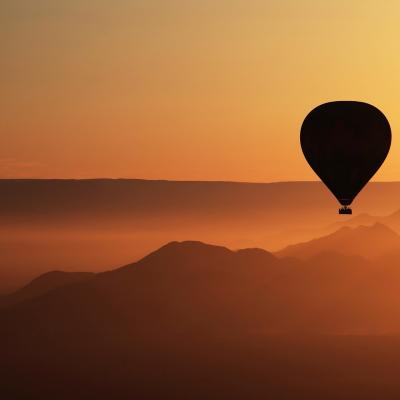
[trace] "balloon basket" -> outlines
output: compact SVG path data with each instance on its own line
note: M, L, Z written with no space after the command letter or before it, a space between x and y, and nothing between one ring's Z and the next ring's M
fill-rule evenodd
M352 209L346 206L339 208L339 214L351 215L352 213Z

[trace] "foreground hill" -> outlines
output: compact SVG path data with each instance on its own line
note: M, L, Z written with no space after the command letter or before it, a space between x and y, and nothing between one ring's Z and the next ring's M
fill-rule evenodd
M347 227L343 227L331 234L303 243L291 245L275 254L280 257L294 257L302 259L307 259L322 252L336 252L348 255L361 255L367 258L374 258L398 252L400 254L400 236L395 232L384 225L377 223L371 226L358 226L354 228Z
M390 396L399 394L394 385L398 378L392 364L400 360L400 341L396 339L379 339L378 334L400 332L400 274L397 268L381 268L359 257L341 255L336 253L322 253L306 261L289 258L280 259L261 249L230 250L197 242L172 242L133 264L111 271L90 276L81 275L77 282L59 285L66 280L43 277L36 282L46 282L45 290L15 302L0 312L0 346L4 382L2 391L7 398L76 399L91 397L101 398L182 399L236 399L279 397L287 399L352 399L361 394L363 399L375 398L388 384ZM371 368L381 368L376 381L370 379ZM357 339L344 335L362 333L365 339ZM326 334L341 334L337 338Z

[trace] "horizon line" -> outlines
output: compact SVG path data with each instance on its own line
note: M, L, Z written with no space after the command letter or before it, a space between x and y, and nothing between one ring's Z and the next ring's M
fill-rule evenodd
M193 183L223 183L246 184L274 184L297 183L324 183L319 180L295 180L287 181L289 180L275 181L248 181L220 180L189 180L169 179L131 178L126 178L120 177L116 178L106 177L94 177L92 178L0 178L0 181L133 181L156 182L160 182ZM400 180L383 180L377 181L373 180L367 183L400 183Z

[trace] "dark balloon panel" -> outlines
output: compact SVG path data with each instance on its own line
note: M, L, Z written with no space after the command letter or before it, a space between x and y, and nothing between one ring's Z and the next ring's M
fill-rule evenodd
M316 173L343 206L348 206L381 166L389 151L391 142L391 131L389 123L383 113L370 104L352 101L337 101L320 105L309 113L302 124L300 137L301 145L305 158Z

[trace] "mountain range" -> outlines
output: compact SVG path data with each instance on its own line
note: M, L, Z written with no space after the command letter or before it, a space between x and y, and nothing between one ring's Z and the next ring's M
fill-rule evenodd
M165 392L173 399L210 397L210 393L221 399L234 398L233 381L240 379L237 398L256 398L259 393L276 396L285 394L285 398L321 398L328 384L318 387L313 384L313 375L322 381L325 370L347 371L349 383L330 382L333 395L344 385L351 399L359 379L348 372L352 365L367 374L366 366L377 360L375 349L381 345L372 338L400 332L399 306L400 274L395 264L383 268L374 256L388 249L381 246L371 259L335 250L343 250L343 241L371 248L380 235L397 246L397 234L380 224L370 227L344 228L331 235L276 255L258 248L233 251L227 248L193 241L171 242L134 263L102 273L46 273L12 295L2 297L0 312L0 348L4 373L3 393L11 399L17 392L21 398L84 398L95 395L99 398L165 398ZM358 351L351 339L355 335L363 335L368 350ZM382 391L382 386L378 385L365 392L364 398ZM345 361L338 361L333 352L340 347L346 356ZM307 359L316 365L310 370ZM387 367L381 367L388 378ZM294 376L302 376L301 382L296 380ZM21 376L26 384L20 386ZM396 348L389 347L396 354Z
M387 226L397 232L400 232L400 210L395 211L395 212L388 215L380 216L375 216L365 213L363 213L345 221L335 223L330 228L335 229L342 226L356 227L362 225L369 226L378 223L383 224Z
M325 331L323 318L310 321L314 305L311 299L317 300L322 310L325 303L338 308L330 311L329 320L334 321L334 314L341 315L345 312L361 315L359 307L367 309L378 302L372 295L353 302L359 296L369 290L377 295L391 299L389 288L395 296L398 289L397 279L400 275L395 268L397 257L400 253L400 236L380 223L370 227L342 228L330 235L288 247L274 254L257 248L233 251L221 246L206 245L200 242L172 242L151 253L139 261L117 269L102 273L78 273L52 272L42 275L23 288L8 296L4 296L0 304L6 311L15 307L20 322L26 306L29 319L37 312L37 321L44 319L39 325L46 328L49 317L52 321L52 330L58 325L63 326L69 317L74 318L75 314L69 314L69 309L92 312L90 305L107 303L106 309L116 309L126 323L135 325L135 329L147 326L154 332L152 323L163 324L170 330L178 329L177 325L169 326L170 321L190 322L193 326L222 327L226 324L241 329L259 331L305 330ZM358 324L358 318L354 317L354 326L343 326L338 322L332 325L333 331L367 329L387 331L393 331L400 327L400 321L392 316L382 325L382 314L378 313L375 323L370 310L368 323ZM64 302L69 305L60 315L61 321L53 320L58 315L47 315L59 302L64 309ZM159 310L164 317L155 322L146 309ZM333 297L338 294L347 296L345 311L341 308L343 304ZM335 281L342 289L331 292L326 289ZM273 311L278 309L285 312L283 319L277 318ZM381 280L385 280L385 292L380 294ZM385 259L385 268L381 268L381 259ZM304 291L311 302L305 302ZM359 285L367 285L360 293ZM380 283L374 287L375 277ZM307 314L308 321L306 325L303 320ZM133 309L135 321L131 321ZM90 315L83 320L91 321ZM105 319L115 317L109 314ZM181 329L189 329L188 324ZM97 305L94 309L103 309ZM67 325L74 325L72 320ZM351 305L357 306L353 311Z
M27 296L28 288L19 293L19 299L14 295L1 315L2 326L7 326L14 335L31 321L35 320L35 334L70 338L78 333L95 331L108 332L110 328L123 325L123 331L134 331L136 336L148 337L152 334L189 332L207 329L208 332L234 330L238 332L287 332L298 331L326 333L348 332L395 332L400 329L400 319L388 311L400 305L397 299L399 274L395 269L383 270L359 257L351 257L333 253L323 253L304 262L293 259L276 259L269 253L258 250L249 250L233 252L221 247L207 246L193 241L179 244L171 243L136 263L116 270L95 276L83 275L73 285L68 279L64 285L58 281L53 288L45 286L33 296Z

